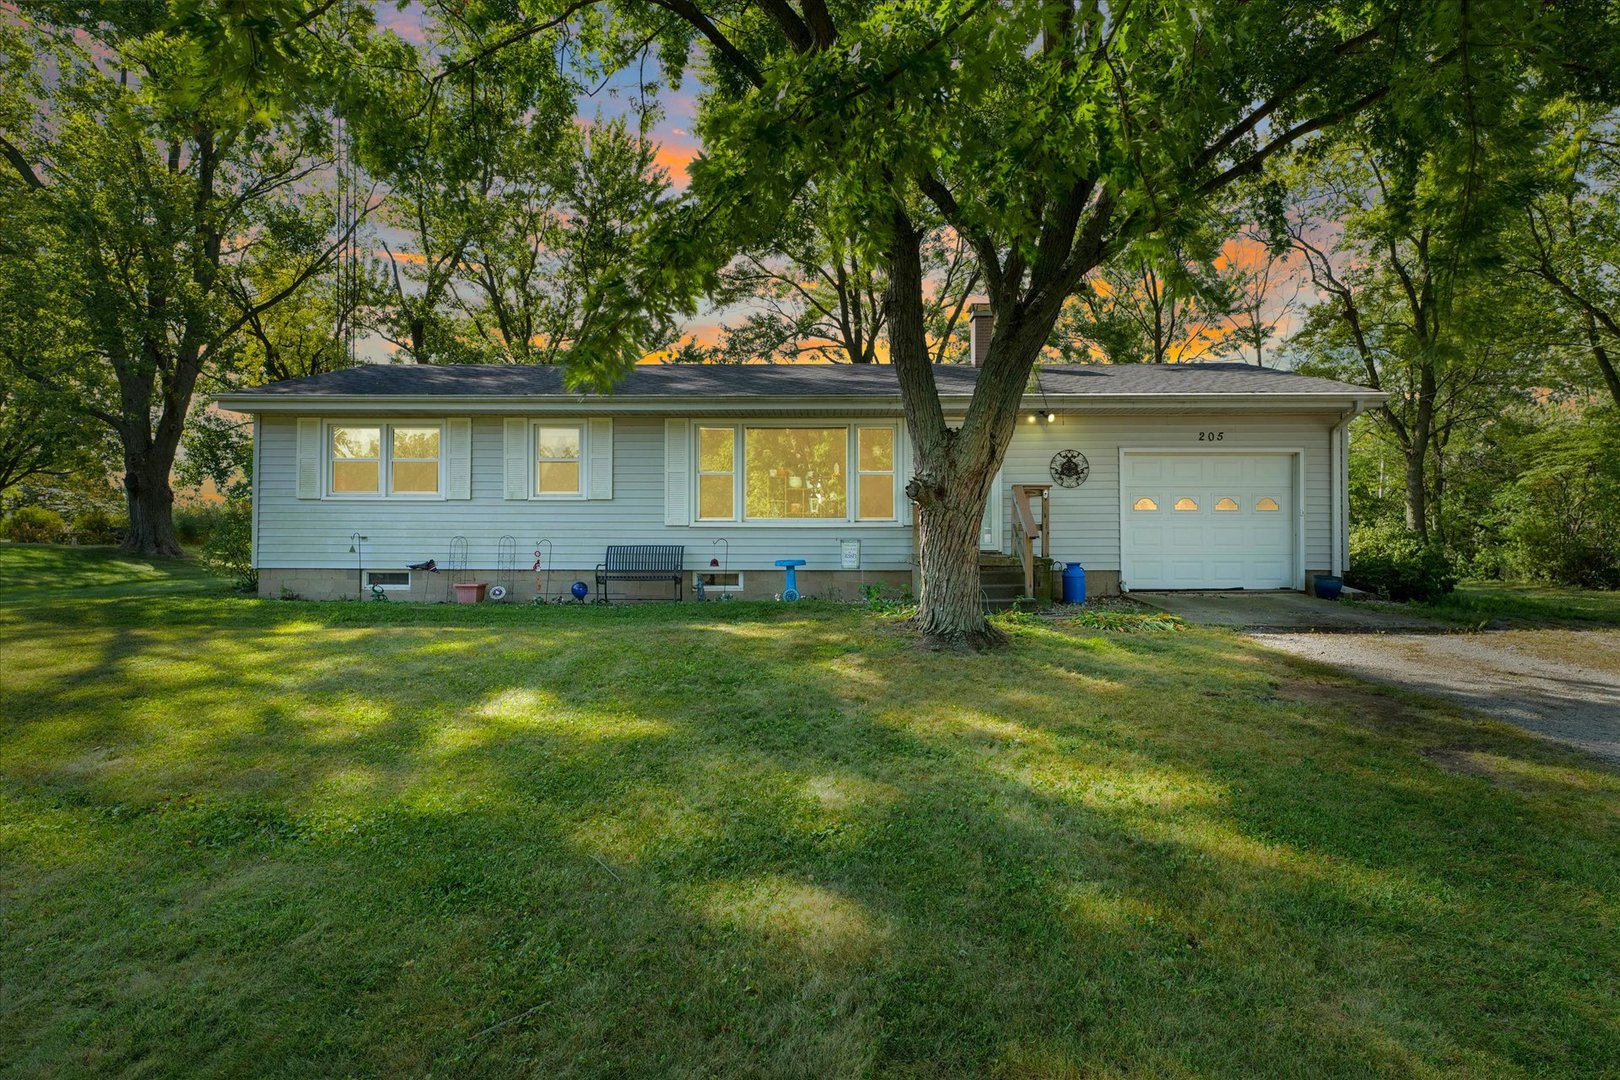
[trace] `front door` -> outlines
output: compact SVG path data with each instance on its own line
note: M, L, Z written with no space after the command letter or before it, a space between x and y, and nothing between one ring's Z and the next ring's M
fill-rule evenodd
M987 496L981 523L980 548L984 551L1000 552L1002 548L1001 536L1004 511L1002 495L1002 473L998 470Z

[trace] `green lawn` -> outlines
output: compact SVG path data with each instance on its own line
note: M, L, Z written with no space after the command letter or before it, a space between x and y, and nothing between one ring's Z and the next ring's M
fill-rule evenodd
M1620 1071L1620 776L1513 731L1342 681L1212 630L1120 633L1030 619L1009 622L1010 650L984 658L921 653L894 620L853 608L748 604L535 609L243 601L185 569L0 545L5 694L0 699L0 1076L937 1077L1592 1076Z
M1467 582L1459 586L1455 592L1434 603L1410 605L1412 611L1462 625L1510 628L1544 626L1590 627L1595 626L1620 626L1620 591L1601 591L1522 583L1486 582Z

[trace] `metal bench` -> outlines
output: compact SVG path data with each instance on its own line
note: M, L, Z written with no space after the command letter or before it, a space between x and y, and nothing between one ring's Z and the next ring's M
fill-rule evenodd
M609 545L606 550L605 561L597 565L595 577L601 602L608 601L608 582L613 581L671 581L674 587L673 599L680 600L683 596L684 545Z

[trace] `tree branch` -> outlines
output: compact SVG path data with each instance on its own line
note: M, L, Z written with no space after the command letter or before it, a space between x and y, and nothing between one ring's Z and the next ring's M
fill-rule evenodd
M20 150L3 135L0 135L0 156L4 156L27 186L36 189L43 189L45 185L30 163Z

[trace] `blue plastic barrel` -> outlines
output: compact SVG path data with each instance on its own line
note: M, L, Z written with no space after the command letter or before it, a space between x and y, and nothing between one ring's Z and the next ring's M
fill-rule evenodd
M1065 564L1062 576L1063 603L1071 604L1083 604L1086 599L1086 585L1085 572L1081 563L1077 562L1070 562Z

